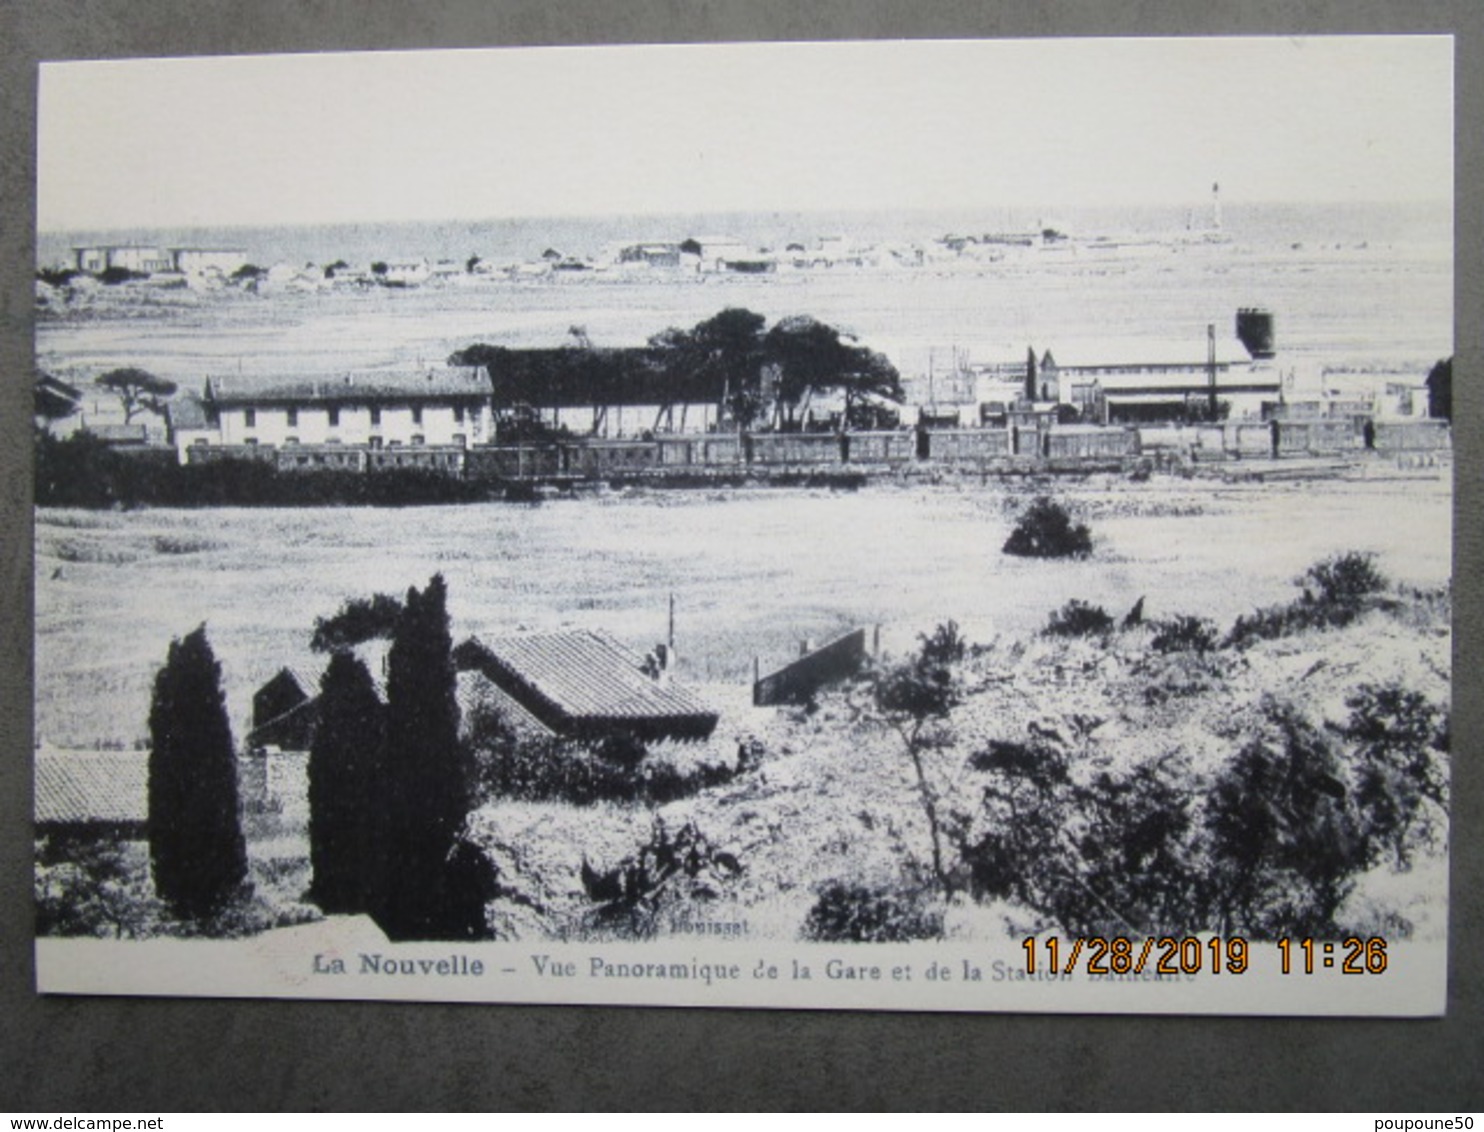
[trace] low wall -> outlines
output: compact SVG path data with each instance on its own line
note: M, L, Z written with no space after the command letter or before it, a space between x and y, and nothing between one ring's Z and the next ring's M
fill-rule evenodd
M821 688L856 675L864 665L866 658L866 635L863 627L847 634L802 657L790 664L756 681L753 688L753 703L757 706L804 703Z

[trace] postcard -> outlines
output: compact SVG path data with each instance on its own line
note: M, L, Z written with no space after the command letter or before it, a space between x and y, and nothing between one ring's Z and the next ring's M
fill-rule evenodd
M38 990L44 993L900 1010L1428 1016L1446 1009L1452 613L1453 39L1439 36L710 44L50 62L40 67L35 330L35 888Z

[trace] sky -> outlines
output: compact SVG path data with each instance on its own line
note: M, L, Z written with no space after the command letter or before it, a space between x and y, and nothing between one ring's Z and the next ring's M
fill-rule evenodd
M859 42L396 52L45 63L39 76L38 225L40 231L775 210L1168 204L1197 203L1219 182L1227 202L1448 202L1453 184L1453 42L1447 36Z

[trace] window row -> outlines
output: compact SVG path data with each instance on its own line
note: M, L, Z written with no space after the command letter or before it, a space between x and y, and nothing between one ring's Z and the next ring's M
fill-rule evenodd
M326 409L329 427L339 427L341 411L337 406ZM290 427L297 427L299 423L299 408L287 408L286 413L286 424ZM257 410L252 408L244 409L244 422L246 427L257 427ZM452 408L455 423L463 424L466 419L466 406L455 404ZM424 409L420 406L410 406L412 423L420 426L423 422ZM380 407L373 406L369 409L371 426L382 424L382 411Z

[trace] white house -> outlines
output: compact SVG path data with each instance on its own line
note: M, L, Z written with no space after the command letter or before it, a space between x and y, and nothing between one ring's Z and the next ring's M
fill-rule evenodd
M201 399L179 397L172 407L172 433L183 460L189 447L204 445L249 446L356 446L370 448L465 447L492 439L491 384L484 368L448 366L417 372L350 373L280 382L240 376L208 377Z

